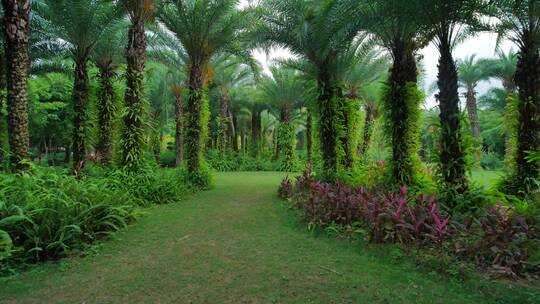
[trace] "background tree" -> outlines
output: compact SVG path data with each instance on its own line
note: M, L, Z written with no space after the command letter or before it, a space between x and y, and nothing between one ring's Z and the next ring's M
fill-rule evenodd
M151 47L148 51L148 56L153 60L159 62L168 67L168 76L169 88L173 95L175 101L174 105L175 121L175 166L179 166L183 162L184 156L183 134L184 132L184 106L183 97L186 85L186 80L188 56L181 43L175 35L158 26L153 26L152 31Z
M205 0L176 0L168 1L161 7L159 19L176 37L180 41L188 56L188 112L186 116L186 138L187 166L190 177L194 183L205 183L201 178L204 148L207 134L208 115L207 87L208 81L207 77L210 60L218 53L231 53L242 58L250 57L249 51L242 46L244 31L249 23L249 15L247 11L238 11L236 6L239 2L232 0L215 1Z
M257 44L268 49L279 46L287 48L295 55L308 61L313 67L316 81L318 85L318 116L325 118L318 120L319 139L321 144L324 172L328 179L335 175L338 168L338 102L343 96L341 79L335 74L341 66L336 61L336 57L347 49L357 35L360 28L359 5L357 1L334 0L325 2L272 0L264 2L264 9L266 13L262 16L262 22L253 36Z
M269 103L279 120L279 125L277 131L277 140L276 155L280 160L281 163L280 168L284 171L293 171L296 157L295 152L296 148L295 143L296 130L293 121L294 112L304 101L309 99L310 93L308 83L302 80L296 71L275 66L270 68L271 76L264 77L260 85L263 100Z
M518 60L517 52L516 54L513 50L505 53L502 49L496 50L497 58L488 59L484 59L479 62L483 65L483 69L488 76L502 81L503 86L507 92L507 95L515 93L516 87L514 78L516 71Z
M490 79L488 75L474 55L463 58L457 62L458 70L458 79L460 87L465 89L466 107L471 125L471 131L474 138L479 139L480 137L480 129L478 119L478 108L476 94L476 88L481 81L484 81Z
M88 62L95 44L99 41L106 30L119 19L120 15L111 1L75 0L71 1L63 0L43 0L40 5L35 5L36 11L45 21L43 30L48 32L51 37L63 40L75 64L73 94L73 152L74 170L77 174L83 167L86 155L86 128L87 108L89 96Z
M223 158L230 147L237 153L238 145L236 140L238 131L235 127L233 118L236 111L232 111L230 100L230 91L236 88L243 86L252 85L254 82L256 70L251 69L257 65L252 57L247 58L251 61L245 64L244 59L225 54L221 56L215 56L211 63L213 73L212 82L212 89L217 91L219 102L218 129L218 136L217 140L218 150Z
M379 117L381 113L380 106L381 108L381 93L382 83L373 83L363 87L359 92L359 97L362 102L365 115L361 139L361 144L359 148L359 152L363 159L365 160L371 145L376 121Z

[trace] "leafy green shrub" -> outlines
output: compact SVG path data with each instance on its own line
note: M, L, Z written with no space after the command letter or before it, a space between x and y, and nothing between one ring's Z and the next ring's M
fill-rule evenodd
M110 172L106 175L105 181L111 189L130 193L138 205L165 204L176 201L183 196L191 191L190 186L187 182L186 173L184 170L171 169L157 170L149 166L144 166L133 172L120 169L114 170ZM195 185L190 185L196 188L205 188Z
M93 242L113 232L123 229L133 218L134 200L129 192L118 191L109 188L105 180L91 178L78 180L61 171L35 167L30 172L19 175L0 175L0 262L0 272L6 272L11 265L37 261L63 256L74 250L82 250Z
M480 164L483 169L490 170L496 170L500 169L504 167L504 161L498 154L489 152L488 153L484 153L481 155Z
M170 151L168 150L163 152L162 152L160 156L160 162L162 166L167 167L175 167L176 159L176 155L174 151Z
M98 166L88 166L83 176L79 179L69 175L66 170L51 168L33 167L30 171L20 175L6 174L0 175L0 273L8 273L11 267L64 256L73 251L83 250L95 241L123 228L134 219L133 210L138 206L172 203L195 189L203 189L200 185L187 184L186 169L171 169L157 170L147 164L136 171L111 170ZM200 184L210 183L206 180Z
M305 166L306 161L296 156L293 160L288 160L280 159L276 161L272 161L270 155L263 155L259 157L254 157L246 155L230 155L222 158L217 150L210 150L207 154L207 160L210 167L214 170L219 172L260 171L271 171L294 172L302 170Z

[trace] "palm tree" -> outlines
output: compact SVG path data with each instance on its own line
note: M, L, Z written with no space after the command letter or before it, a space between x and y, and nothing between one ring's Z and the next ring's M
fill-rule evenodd
M270 68L271 76L264 77L260 85L262 96L260 97L271 106L279 120L279 125L277 131L277 139L276 156L281 160L281 168L285 171L290 171L294 168L295 154L295 139L296 131L293 122L293 111L306 101L310 99L309 95L311 94L308 83L300 78L299 74L293 70L274 66Z
M242 38L249 23L249 15L247 11L238 11L236 7L239 2L234 0L213 1L209 0L169 0L162 6L159 15L159 19L176 37L180 41L188 56L188 107L189 111L186 116L186 135L187 167L191 181L197 184L204 183L200 178L203 160L203 152L206 139L208 119L207 87L208 81L207 77L210 61L214 55L221 53L231 53L242 58L247 58L251 56L248 50L242 47Z
M300 0L296 1L278 0L270 0L263 3L262 10L265 12L262 17L262 22L254 33L254 39L258 45L268 49L277 46L285 47L295 55L310 63L313 68L318 87L318 98L319 125L318 129L322 152L324 172L325 177L331 179L335 174L338 168L338 151L340 144L338 137L338 103L343 97L343 89L341 85L340 65L337 59L339 55L347 50L357 35L360 27L359 8L359 2L343 0L316 1Z
M374 35L377 42L388 50L393 60L383 97L384 114L387 122L387 134L390 139L392 149L391 166L392 170L391 177L394 183L403 185L404 184L415 184L415 165L418 161L419 128L418 124L419 116L419 106L424 96L418 88L418 70L416 56L417 51L424 45L421 28L417 15L422 1L400 0L381 0L368 3L363 17L369 25L369 29Z
M174 98L176 103L175 91L171 87L171 78L174 79L171 74L167 66L153 62L146 70L146 78L149 79L145 84L147 87L148 94L147 95L150 102L150 116L152 129L151 140L151 145L157 165L160 165L161 152L161 148L163 140L163 134L167 124L169 109L173 104L170 100ZM180 92L180 99L181 97L181 90Z
M380 115L380 104L382 87L381 83L373 83L363 87L359 92L359 99L363 102L363 106L365 113L365 117L362 136L362 141L359 149L360 155L364 157L364 160L368 152L371 144L374 130L374 125L377 119Z
M488 75L483 68L483 65L480 64L475 55L471 55L457 62L458 70L458 81L461 88L465 89L466 105L467 112L468 112L471 125L472 134L476 139L480 139L480 131L477 106L476 89L477 85L482 81L490 79Z
M347 97L356 100L361 100L365 114L364 126L363 131L361 145L359 145L359 151L360 155L365 155L369 147L372 135L374 122L379 113L378 108L379 92L382 88L379 83L384 80L387 74L389 63L387 56L381 56L381 51L367 42L360 51L356 51L351 58L352 62L346 73L344 78L347 91Z
M501 81L502 81L503 86L507 92L507 95L515 93L516 87L514 78L516 71L518 60L518 55L512 50L506 53L503 50L499 49L495 52L497 53L497 58L491 59L484 59L479 62L483 65L483 68L488 75Z
M252 87L248 87L244 88L245 94L251 97L246 100L245 107L249 112L251 116L249 120L251 125L250 146L250 150L251 156L255 157L259 157L262 147L262 112L268 109L268 105L261 97L260 91Z
M124 44L125 38L124 32L125 24L119 22L118 26L112 27L105 32L102 39L101 38L93 49L92 58L99 71L98 78L99 78L98 109L98 124L99 130L98 141L96 149L102 164L106 165L110 165L113 159L113 148L114 124L117 110L116 103L118 98L114 85L114 79L117 75L117 71L123 60L123 54L118 46Z
M515 158L515 187L509 191L516 193L527 194L532 191L531 182L537 179L540 174L540 163L528 160L528 154L540 150L540 3L536 0L496 0L494 7L496 16L500 21L496 28L501 37L508 37L518 48L518 61L514 79L518 90L518 102L517 109L518 113L517 134L517 146Z
M28 50L29 48L29 33L30 1L26 0L2 0L2 4L4 11L4 17L5 48L7 71L7 94L9 143L11 153L10 162L15 170L22 170L28 167L23 161L28 159L29 140L28 123L28 112L27 108L28 98L28 67L30 63Z
M158 26L152 27L153 36L150 42L150 48L147 55L153 60L159 62L168 67L168 74L169 88L174 97L175 127L175 166L177 167L182 164L184 157L183 133L184 129L184 114L183 93L185 89L188 56L181 43L176 36Z
M86 113L89 95L88 61L97 42L101 39L104 32L121 17L120 13L115 9L113 1L77 0L44 0L35 5L36 11L44 20L44 26L42 30L47 32L54 38L63 40L67 47L75 64L73 94L73 108L74 112L73 123L73 152L74 170L76 174L83 168L86 154Z
M142 147L144 143L144 127L143 123L144 115L144 72L146 60L146 44L145 23L151 20L154 15L155 8L153 0L121 0L121 4L128 14L131 24L128 33L128 42L125 50L125 54L127 63L126 76L126 88L124 101L126 106L126 111L124 114L124 127L122 137L121 152L121 163L123 167L129 170L136 170L140 165L142 161Z
M214 57L210 64L212 67L213 72L212 85L213 89L217 90L219 97L218 134L217 142L219 152L223 158L231 143L234 151L237 152L238 146L236 138L238 137L237 130L234 123L235 111L231 111L230 100L230 90L241 86L252 85L255 77L253 67L258 66L250 56L251 62L246 63L240 58L225 54L223 55Z
M441 133L440 150L440 168L444 189L449 189L458 193L465 193L468 189L468 183L466 173L465 151L461 131L461 117L459 103L460 103L458 81L458 73L452 52L456 45L473 32L482 28L481 20L482 16L481 9L487 6L486 0L430 0L423 1L421 18L429 37L433 37L435 45L439 51L438 78L439 93L435 96L439 100Z

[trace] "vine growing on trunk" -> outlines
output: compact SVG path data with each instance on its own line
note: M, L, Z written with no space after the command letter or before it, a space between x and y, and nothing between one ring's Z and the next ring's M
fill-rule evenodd
M295 129L293 124L288 122L283 122L278 125L277 146L279 161L279 168L281 171L290 172L294 171L296 168L295 164L296 164L295 146L296 144L295 134Z

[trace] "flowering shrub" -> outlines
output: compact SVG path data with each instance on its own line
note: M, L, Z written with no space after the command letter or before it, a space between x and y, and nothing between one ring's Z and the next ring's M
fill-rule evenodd
M465 261L472 261L481 266L489 267L505 274L515 275L526 270L527 260L538 246L532 226L528 225L525 218L511 214L512 210L499 205L485 210L476 217L456 216L452 217L439 207L436 196L423 194L417 197L410 194L409 190L405 185L396 193L389 193L358 187L351 187L338 182L334 184L325 183L315 180L310 170L298 177L293 188L289 179L285 180L280 187L280 192L286 192L288 198L292 198L295 207L301 210L304 220L310 228L317 227L325 228L338 226L349 227L360 225L366 229L369 240L376 242L387 242L398 243L408 247L412 246L434 248L441 254L454 256Z

